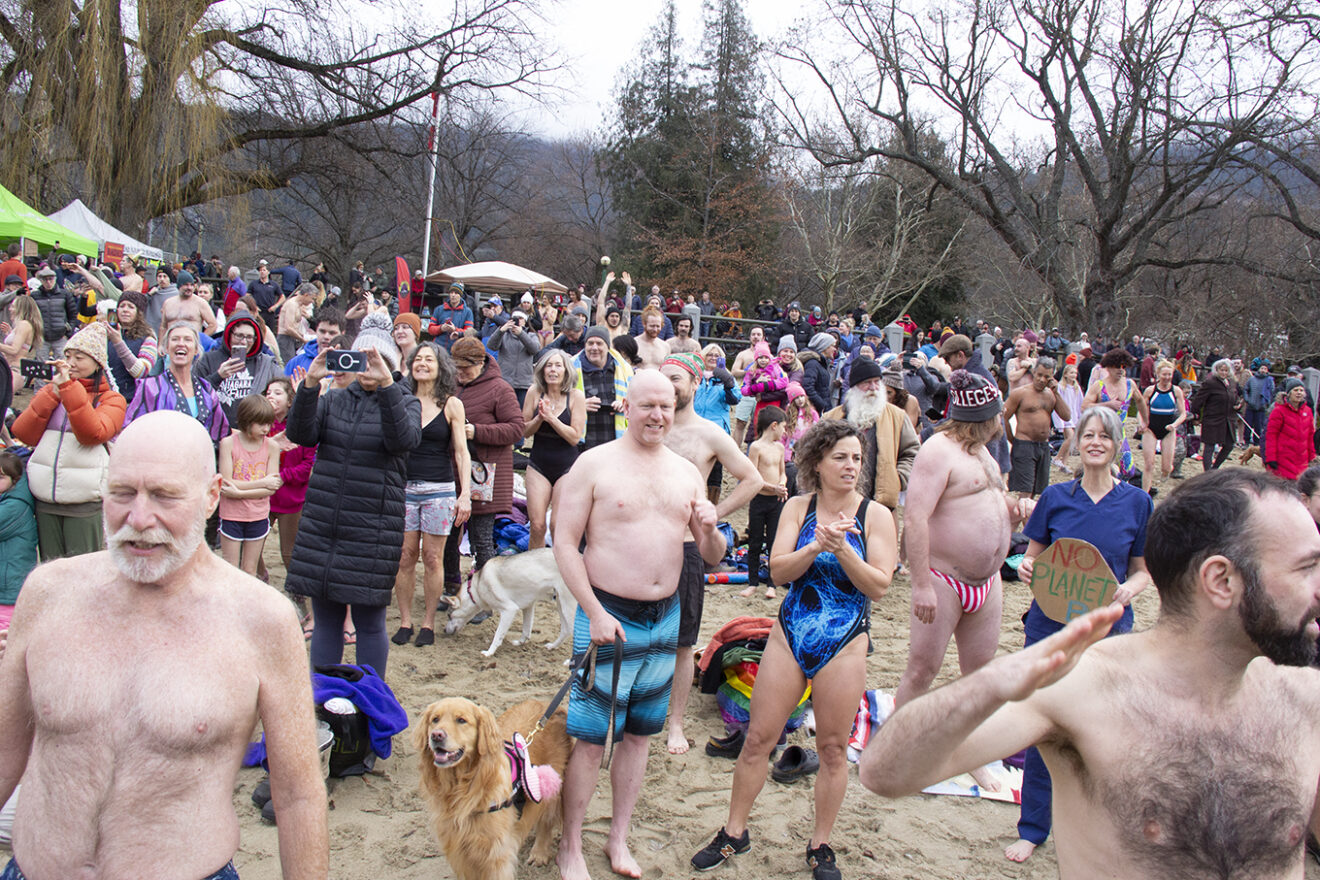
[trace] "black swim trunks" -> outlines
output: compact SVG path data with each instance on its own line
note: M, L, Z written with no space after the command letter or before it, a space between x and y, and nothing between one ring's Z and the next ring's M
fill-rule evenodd
M685 542L683 549L683 563L677 589L680 605L680 621L677 645L681 648L694 646L697 642L704 604L705 580L705 564L696 542Z

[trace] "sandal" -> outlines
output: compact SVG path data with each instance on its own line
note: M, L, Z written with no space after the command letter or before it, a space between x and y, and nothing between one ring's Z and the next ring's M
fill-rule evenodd
M356 634L355 630L345 630L343 637L345 645L356 645Z
M312 637L314 626L311 613L304 615L301 621L302 628L305 640L311 639Z

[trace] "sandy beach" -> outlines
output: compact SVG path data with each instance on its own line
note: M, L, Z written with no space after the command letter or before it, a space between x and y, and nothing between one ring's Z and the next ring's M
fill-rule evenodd
M832 842L846 878L1015 878L1035 880L1058 877L1052 839L1025 864L1009 863L1002 849L1016 839L1017 806L988 800L920 795L889 802L862 788L854 770ZM395 753L369 776L330 781L330 876L437 880L453 876L428 828L417 790L419 759L403 735L395 737ZM663 735L653 741L647 775L632 827L631 846L647 878L695 877L688 860L724 822L734 762L704 754L707 737L724 733L714 697L694 692L687 711L691 750L683 757L666 754ZM506 641L491 660L479 656L493 633L491 621L469 627L426 648L392 646L387 680L411 718L434 699L454 695L474 698L498 712L524 699L548 700L562 681L569 645L546 651L559 626L553 605L539 605L532 643L516 647ZM808 876L803 854L811 828L812 796L810 780L784 786L769 779L751 817L752 850L707 876L731 877ZM893 691L907 662L909 582L902 574L871 615L874 652L868 659L868 687ZM245 880L275 880L280 877L276 829L263 824L249 796L262 774L253 768L241 772L234 802L242 823L242 847L235 860ZM707 593L700 645L725 621L744 614L774 615L775 602L738 597L736 586L710 586ZM587 817L586 843L589 865L595 878L614 876L600 850L609 822L608 778L603 773ZM1000 641L1000 653L1021 650L1029 594L1024 584L1007 583ZM1136 600L1136 628L1150 627L1159 608L1153 589ZM521 869L519 876L544 880L559 876L553 866ZM277 555L268 543L266 557L275 583L283 578ZM956 677L956 653L951 646L939 681ZM1320 869L1308 860L1306 878L1320 878ZM798 731L789 742L811 745L805 732ZM390 610L388 632L397 628L397 611ZM1199 462L1186 462L1185 473L1199 473ZM732 520L741 529L746 515L740 511Z

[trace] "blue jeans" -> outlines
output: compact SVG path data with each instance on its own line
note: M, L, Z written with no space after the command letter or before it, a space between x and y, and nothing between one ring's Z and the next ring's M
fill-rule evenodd
M1038 846L1046 840L1051 830L1052 814L1052 779L1038 749L1033 746L1027 749L1024 766L1024 774L1022 786L1020 819L1017 826L1019 837ZM1064 625L1048 618L1034 600L1023 619L1025 632L1025 647L1029 647L1062 629ZM1131 632L1133 624L1133 612L1130 604L1112 628L1107 637Z

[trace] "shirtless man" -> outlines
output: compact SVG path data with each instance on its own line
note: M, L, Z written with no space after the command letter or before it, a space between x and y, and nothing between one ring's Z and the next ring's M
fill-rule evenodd
M1033 498L1049 486L1051 452L1049 441L1052 430L1051 414L1057 414L1064 422L1071 418L1069 407L1057 390L1058 385L1054 377L1055 361L1048 357L1040 357L1031 373L1031 384L1012 389L1005 404L1004 419L1012 446L1012 467L1008 483L1009 491Z
M233 797L237 773L257 721L266 735L284 878L327 878L328 842L325 792L315 742L315 720L304 645L294 608L280 594L220 560L203 542L206 518L218 503L220 483L210 439L197 420L169 411L147 414L124 430L111 451L103 508L108 551L50 562L31 573L20 595L0 670L0 803L22 779L11 861L3 876L50 880L65 878L238 878L230 861L240 842Z
M671 353L693 353L700 352L701 347L697 339L693 338L693 319L689 316L683 315L673 320L675 333L674 339L668 340Z
M140 293L144 293L144 278L138 274L136 264L132 257L125 257L121 262L120 267L121 273L119 280L122 286L122 290Z
M1031 384L1032 380L1031 373L1035 364L1035 359L1032 355L1032 347L1030 341L1024 336L1019 336L1014 342L1014 356L1007 361L1007 378L1010 391Z
M1006 495L998 467L984 444L999 430L1002 401L996 387L979 376L960 369L950 377L950 419L920 448L913 466L906 497L904 541L911 570L912 593L911 630L908 664L894 698L899 706L927 691L939 671L951 636L956 640L961 671L966 675L992 659L998 644L1003 592L998 572L1007 554L1012 523L1021 521L1018 501Z
M1056 848L1060 878L1303 878L1305 831L1314 826L1320 747L1320 672L1307 666L1315 656L1320 597L1320 535L1293 488L1259 471L1231 467L1192 478L1157 509L1148 523L1146 562L1160 595L1160 616L1153 629L1099 642L1123 610L1118 603L1096 611L1022 652L1000 657L976 672L902 707L880 728L861 758L860 781L885 796L898 796L1036 743L1053 777Z
M200 335L213 335L218 328L218 323L210 304L196 295L196 283L191 273L185 270L179 272L175 282L178 287L178 296L166 300L162 307L162 327L168 327L180 321L191 324Z
M624 271L620 277L626 289L623 299L624 305L622 309L609 300L608 293L615 276L613 272L609 272L599 291L596 303L595 324L604 326L608 329L611 341L618 336L627 334L631 323L631 315L632 301L635 290L629 273Z
M753 326L749 332L749 345L737 353L730 371L741 386L747 370L755 361L754 349L757 344L764 341L764 329L759 326ZM741 446L746 435L748 424L755 410L756 400L754 395L745 395L735 407L732 429L732 438Z
M675 398L672 384L652 370L634 376L626 402L627 428L619 440L582 452L561 488L557 506L554 547L555 561L579 604L574 631L574 655L584 653L592 643L598 646L594 686L586 691L576 675L569 704L568 730L577 740L566 771L563 790L564 826L557 860L563 880L584 880L589 876L582 850L582 825L596 783L609 728L615 640L623 640L623 660L613 733L618 739L611 769L612 819L605 849L612 871L631 878L642 874L627 845L628 825L643 782L650 736L663 730L680 616L675 587L682 562L680 547L685 534L695 535L702 559L714 564L722 558L727 546L717 527L717 511L705 497L705 479L691 463L667 449L664 440L674 420ZM645 473L645 485L615 475ZM585 536L585 553L578 549Z
M641 314L643 333L636 337L639 356L642 362L639 369L658 368L670 354L670 344L659 337L663 328L664 316L659 310L650 305Z
M763 481L756 468L727 434L716 424L696 414L693 405L694 394L704 372L704 364L698 354L683 353L667 357L660 371L673 385L676 395L676 407L672 428L664 440L667 447L696 466L704 485L717 461L737 483L733 491L716 505L717 519L722 519L750 502L761 490ZM689 744L683 731L683 720L694 677L695 661L691 648L697 643L704 601L705 572L698 546L690 533L685 539L682 572L677 581L681 612L674 680L677 686L672 689L667 749L672 755L688 752Z
M309 282L303 282L296 288L294 294L280 307L277 334L277 343L280 349L281 359L286 363L294 357L307 340L309 319L317 294L317 288Z

